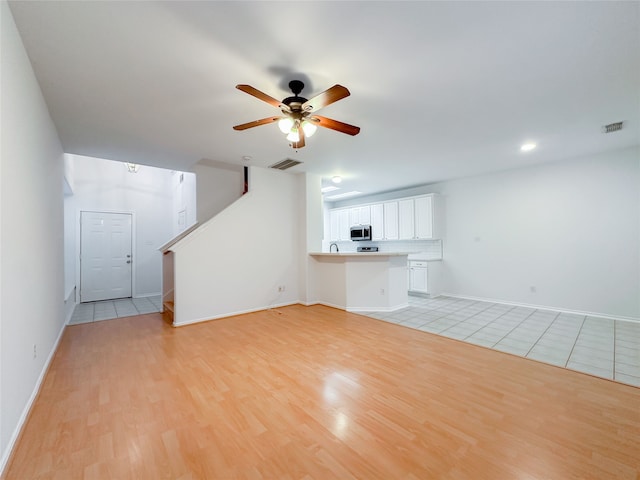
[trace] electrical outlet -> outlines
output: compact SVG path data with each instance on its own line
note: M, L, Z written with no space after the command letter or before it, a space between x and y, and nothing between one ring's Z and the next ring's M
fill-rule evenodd
M33 346L33 358L36 359L37 357L37 346L35 343Z

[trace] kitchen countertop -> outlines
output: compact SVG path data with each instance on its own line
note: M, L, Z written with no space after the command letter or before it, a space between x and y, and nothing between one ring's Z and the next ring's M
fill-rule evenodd
M341 257L358 257L375 256L380 257L403 256L407 256L408 261L440 262L443 258L436 258L422 252L415 253L401 252L310 252L309 255L314 256Z
M426 256L423 254L420 253L416 254L409 254L408 257L408 261L422 261L429 262L442 261L442 258L434 258L430 256Z
M394 256L406 256L410 255L406 252L310 252L309 255L314 256L359 256L357 257L366 256L387 256L385 257Z

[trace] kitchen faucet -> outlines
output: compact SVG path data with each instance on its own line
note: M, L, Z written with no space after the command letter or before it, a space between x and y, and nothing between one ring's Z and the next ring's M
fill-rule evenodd
M334 251L332 249L335 245L336 249L336 253L340 252L339 251L339 248L337 244L336 243L332 243L330 246L330 252Z

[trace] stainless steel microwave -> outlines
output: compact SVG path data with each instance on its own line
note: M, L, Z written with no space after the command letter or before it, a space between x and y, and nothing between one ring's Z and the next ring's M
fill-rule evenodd
M366 241L371 240L371 225L358 225L350 227L350 239L353 241Z

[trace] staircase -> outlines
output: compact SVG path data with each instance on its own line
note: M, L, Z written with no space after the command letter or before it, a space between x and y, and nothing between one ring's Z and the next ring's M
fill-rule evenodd
M166 301L164 302L163 303L163 308L162 315L163 313L163 318L169 325L173 325L174 315L174 302L172 301Z

